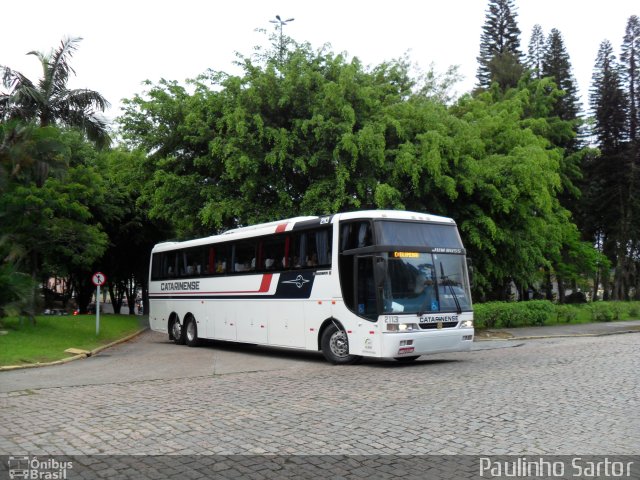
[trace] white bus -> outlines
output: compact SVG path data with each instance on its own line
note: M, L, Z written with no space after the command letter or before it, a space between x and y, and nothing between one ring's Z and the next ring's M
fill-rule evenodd
M152 251L149 283L150 325L153 330L167 333L175 343L195 346L201 338L322 351L327 360L336 364L352 363L363 357L393 358L406 361L413 360L424 354L470 350L474 336L473 316L465 252L455 223L452 219L420 213L400 211L362 211L315 217L301 217L231 230L220 235L194 240L157 244Z

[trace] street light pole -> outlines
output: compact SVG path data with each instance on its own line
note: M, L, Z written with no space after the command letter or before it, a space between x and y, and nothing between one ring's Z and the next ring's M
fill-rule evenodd
M270 20L270 24L271 23L277 24L277 28L279 28L279 59L281 65L282 63L284 50L283 35L283 26L295 20L294 18L290 18L283 21L280 16L276 15L274 20Z

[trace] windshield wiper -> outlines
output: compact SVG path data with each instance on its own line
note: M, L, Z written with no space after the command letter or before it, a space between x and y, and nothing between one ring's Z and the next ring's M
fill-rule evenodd
M427 295L417 312L417 317L421 317L427 312L426 308L428 303L435 301L428 295ZM434 295L437 295L438 289L437 277L434 271L433 276L434 280Z
M449 279L445 274L442 262L440 262L441 278L443 284L448 286L455 303L458 315L462 313L462 309L459 300Z

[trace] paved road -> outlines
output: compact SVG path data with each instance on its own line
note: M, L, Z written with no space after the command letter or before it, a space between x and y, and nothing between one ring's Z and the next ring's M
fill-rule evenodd
M424 356L413 364L373 361L346 367L328 365L320 354L217 343L194 349L168 343L164 335L148 332L134 340L91 358L58 366L0 373L0 454L12 455L97 454L278 454L282 455L491 454L638 454L640 450L639 379L640 333L602 337L549 339L508 343L514 348L493 348L492 342L473 352Z

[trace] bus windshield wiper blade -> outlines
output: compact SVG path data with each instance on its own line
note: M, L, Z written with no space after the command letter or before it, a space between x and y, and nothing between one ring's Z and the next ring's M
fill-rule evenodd
M458 315L462 313L462 309L459 300L449 279L445 274L442 262L440 262L441 277L443 284L448 286L455 303Z

